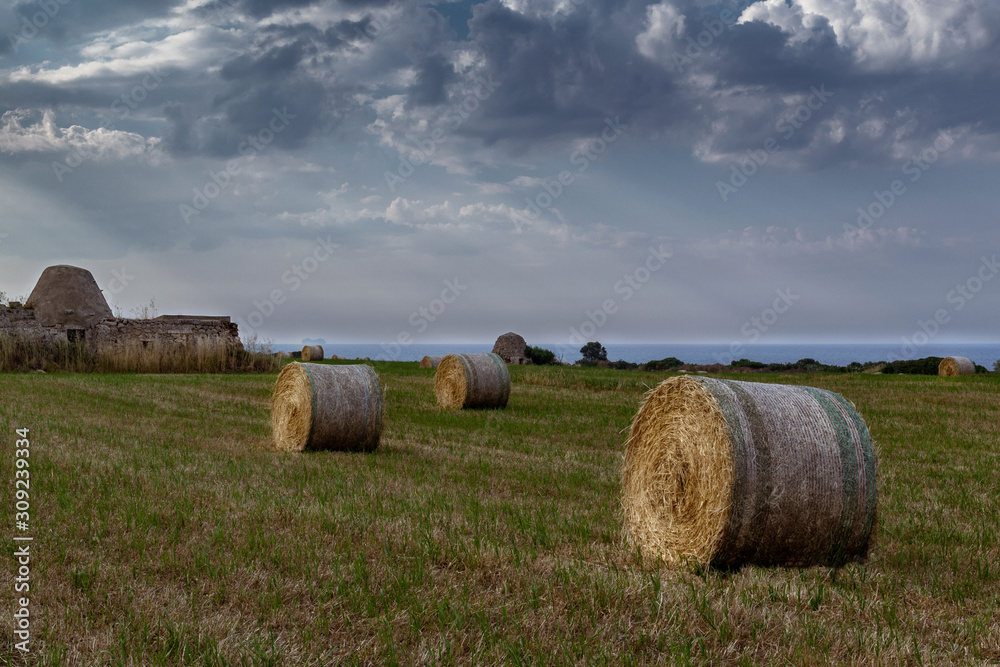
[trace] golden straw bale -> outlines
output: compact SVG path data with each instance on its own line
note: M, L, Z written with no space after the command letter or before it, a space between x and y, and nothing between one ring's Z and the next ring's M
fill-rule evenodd
M953 377L961 375L975 374L976 370L974 362L965 357L957 356L944 358L940 363L938 370L939 376Z
M301 353L301 359L304 361L313 361L311 362L322 361L324 358L324 351L322 346L317 345L315 346L304 346Z
M727 567L744 564L805 566L817 564L834 565L866 559L876 521L876 457L867 427L852 405L838 394L816 388L683 376L666 380L648 394L631 427L622 472L622 502L626 535L648 556L674 564L685 560Z
M383 396L378 378L373 368L367 365L322 365L291 362L279 373L272 400L272 431L277 448L288 451L324 450L374 451L378 446L382 426Z
M425 356L421 359L419 367L423 369L430 368L437 368L441 361L443 357L439 356Z
M506 364L498 355L491 353L479 354L453 354L445 356L438 366L435 376L435 391L439 405L446 408L502 408L506 406L510 391L510 379Z

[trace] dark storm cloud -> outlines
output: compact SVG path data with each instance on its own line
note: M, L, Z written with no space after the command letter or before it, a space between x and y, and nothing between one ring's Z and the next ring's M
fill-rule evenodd
M318 82L306 79L274 81L232 90L223 98L217 99L214 108L223 112L206 116L183 105L168 106L166 111L170 126L163 138L163 148L176 157L200 154L222 158L233 156L246 149L248 138L261 136L262 131L267 138L266 144L269 151L293 149L303 146L308 139L323 128L336 123L327 110L329 92Z
M1000 74L995 64L1000 56L1000 8L978 1L935 5L953 11L929 32L920 6L884 16L889 5L870 0L829 5L826 16L804 15L799 3L767 0L703 6L695 0L665 3L613 0L564 3L558 12L550 2L524 3L520 12L496 0L414 5L391 0L340 0L334 3L305 0L224 0L215 8L228 10L224 61L177 66L169 81L148 96L147 109L166 109L163 147L173 155L231 155L246 135L260 130L274 110L286 107L298 117L275 141L275 148L297 148L311 136L330 132L348 113L374 113L373 106L391 95L406 95L405 114L384 118L387 133L405 137L412 123L450 112L480 77L503 83L455 132L482 145L516 154L592 136L610 116L630 125L634 134L681 146L712 162L756 148L778 133L780 124L810 103L808 118L782 139L783 156L802 166L886 160L899 153L901 140L919 144L943 129L956 128L973 135L1000 132ZM136 77L111 71L64 83L9 79L0 85L0 109L51 107L107 112L107 93L131 86ZM88 18L75 21L82 2L64 4L50 26L65 23L81 34L164 14L179 3L105 1L88 5ZM280 11L316 5L316 22L238 22L239 14L262 20ZM809 102L812 89L832 91L819 108ZM861 17L884 27L885 35L865 34ZM452 27L471 11L467 40ZM34 1L15 8L22 17L42 6ZM206 6L205 20L223 21ZM743 9L755 21L735 22Z
M400 0L338 0L338 4L349 9L356 9L361 8L365 9L372 8L383 8L392 5L396 5L400 4Z
M243 0L241 6L249 15L257 19L266 18L270 16L274 13L288 9L298 8L317 4L317 0Z
M409 101L416 105L436 105L443 104L446 100L445 87L455 79L455 71L450 62L442 54L432 54L423 59L417 69L417 75L415 83L409 88Z
M39 31L49 40L60 42L76 38L98 31L107 31L123 26L133 25L147 19L168 16L174 8L184 4L184 0L35 0L17 5L13 8L22 24L26 21L38 26L43 23L41 17L47 17Z
M369 15L357 21L347 20L342 20L323 30L312 24L306 23L301 23L290 25L269 25L262 28L261 32L266 35L285 40L298 40L307 39L332 51L354 42L371 39L366 33L372 21Z
M300 39L290 44L273 47L260 56L245 54L227 62L222 68L220 73L223 80L230 80L250 78L261 78L268 79L285 74L294 70L309 51L316 51L304 40Z
M672 77L656 65L636 56L632 41L634 37L607 20L607 12L598 4L581 6L574 14L554 24L545 18L525 16L497 2L475 6L469 38L481 52L485 68L495 79L512 83L489 100L482 116L489 140L507 140L515 145L542 139L589 135L608 115L629 118L647 116L682 123L690 111L675 101ZM474 131L478 124L472 122L469 131Z
M608 115L622 115L636 131L698 149L706 158L757 148L777 132L782 120L800 112L802 103L810 104L808 122L797 123L782 147L798 164L823 165L831 161L888 160L901 136L914 143L932 139L941 128L974 127L976 132L993 131L1000 117L1000 74L995 66L1000 30L1000 9L981 3L973 30L958 18L941 27L934 40L955 42L954 53L919 54L929 36L915 31L925 29L905 14L891 16L886 39L870 35L859 42L838 34L831 22L860 20L845 10L845 16L812 16L800 28L786 28L765 20L736 23L739 12L720 13L720 6L700 7L696 3L594 2L576 4L557 14L521 13L495 1L475 6L469 38L482 55L484 69L500 80L517 82L484 104L487 109L462 132L514 146L587 134ZM675 21L658 35L650 35L653 14L659 11ZM809 97L814 87L834 92L819 108ZM990 34L987 44L966 45L981 30ZM656 57L636 46L643 37L659 51ZM902 56L889 52L884 42L897 38ZM791 12L798 3L782 3Z

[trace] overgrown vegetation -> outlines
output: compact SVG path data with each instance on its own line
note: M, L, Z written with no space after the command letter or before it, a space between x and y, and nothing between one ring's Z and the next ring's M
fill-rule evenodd
M644 364L645 370L652 371L676 371L684 365L684 362L675 357L668 357L660 360L651 361Z
M620 370L657 371L673 372L678 370L707 372L806 373L874 373L897 374L937 375L941 357L928 357L923 359L889 362L881 361L853 362L845 366L823 364L811 358L805 358L789 363L768 363L753 361L745 358L732 361L727 367L720 364L688 364L675 357L670 357L640 364L621 360L613 362L582 359L575 365L586 367L602 367ZM988 369L976 363L976 373L988 373ZM994 369L1000 367L999 360Z
M525 347L525 355L534 365L550 365L559 364L553 351L539 347L530 345Z
M1000 376L984 375L954 378L850 373L759 374L752 379L819 386L845 395L866 418L879 452L879 527L869 563L836 570L745 567L735 571L667 569L640 558L622 539L619 499L621 458L628 427L646 391L663 379L662 374L553 366L511 366L512 395L506 410L447 411L436 408L432 378L413 363L373 362L385 389L385 425L380 450L372 455L336 453L284 454L273 451L267 421L275 375L189 375L5 374L0 405L0 479L12 480L15 428L31 430L31 665L556 664L995 664L1000 658L1000 480L995 473L1000 461ZM8 585L14 580L13 487L7 484L0 510L0 543ZM11 612L0 615L0 663L16 662Z
M186 345L147 344L137 341L92 353L82 341L69 342L63 341L50 342L0 334L0 372L25 372L30 371L96 373L195 373L266 372L276 370L281 363L271 353L269 344L260 342L255 338L245 341L242 349L236 346L220 344L204 344L199 341Z
M938 369L943 358L939 357L928 357L920 359L896 361L889 363L882 369L882 373L889 374L938 375ZM985 373L989 372L987 368L975 363L976 373Z

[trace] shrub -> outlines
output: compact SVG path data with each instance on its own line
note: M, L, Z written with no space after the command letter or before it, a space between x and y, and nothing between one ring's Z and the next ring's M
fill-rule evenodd
M934 375L938 375L938 368L942 359L941 357L928 357L923 359L911 360L904 360L889 362L882 371L883 374L913 374Z
M553 351L539 347L533 346L526 346L525 351L525 355L534 365L553 365L558 363Z
M650 361L645 364L645 370L650 371L672 371L677 369L684 365L685 363L675 357L668 357L660 360Z

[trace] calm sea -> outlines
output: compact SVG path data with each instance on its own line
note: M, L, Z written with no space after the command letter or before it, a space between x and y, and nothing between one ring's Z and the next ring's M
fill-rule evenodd
M765 363L789 363L810 357L821 363L844 366L852 362L883 361L921 358L931 356L964 356L991 370L995 362L1000 360L1000 344L932 344L905 347L901 344L777 344L745 346L734 355L729 345L717 344L605 344L609 360L624 360L635 364L674 356L686 363L698 364L727 363L734 360L744 358ZM326 356L333 354L350 359L368 357L373 360L418 361L425 355L440 356L451 353L491 352L492 344L414 344L402 346L372 344L328 343L323 345ZM554 351L565 362L573 363L581 358L578 347L543 343L538 346ZM277 344L272 346L277 351L301 350L303 344Z

